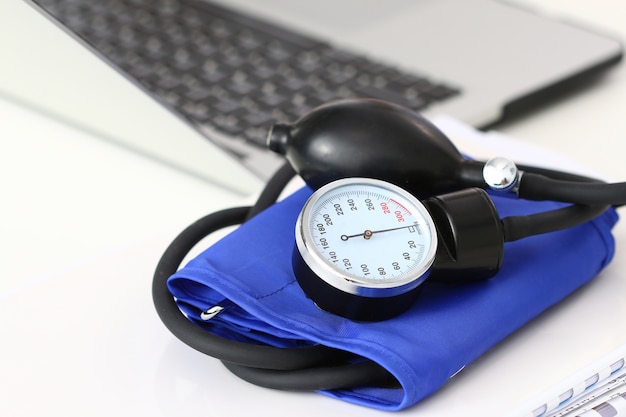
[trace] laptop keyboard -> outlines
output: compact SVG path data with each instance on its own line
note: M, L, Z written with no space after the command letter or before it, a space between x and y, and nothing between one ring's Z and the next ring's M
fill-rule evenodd
M318 105L338 98L369 97L389 100L419 111L432 104L460 93L457 87L433 82L425 77L401 70L305 36L200 0L35 0L39 5L84 40L116 67L145 88L163 103L198 127L215 130L231 138L257 146L264 146L268 127L276 121L292 121Z

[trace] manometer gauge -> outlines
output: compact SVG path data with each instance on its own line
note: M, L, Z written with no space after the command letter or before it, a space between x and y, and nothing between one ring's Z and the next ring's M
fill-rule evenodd
M355 320L370 321L387 319L403 312L413 303L418 294L421 285L428 276L432 267L437 249L437 234L434 223L429 213L419 200L398 186L379 180L363 178L348 178L332 182L318 189L305 204L298 218L293 259L294 272L300 285L308 296L323 310Z

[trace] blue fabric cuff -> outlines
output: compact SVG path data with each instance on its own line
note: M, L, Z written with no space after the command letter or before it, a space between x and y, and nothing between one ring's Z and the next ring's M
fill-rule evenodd
M398 389L369 387L323 392L336 398L378 409L397 410L409 407L437 390L453 375L521 326L593 278L613 258L614 242L611 231L619 216L612 209L588 223L559 232L537 236L506 244L503 266L497 276L488 281L463 285L452 285L430 282L425 285L417 302L407 313L383 322L365 323L355 322L321 311L306 297L293 276L291 261L296 218L312 191L305 187L247 222L196 257L169 279L168 285L179 306L191 320L215 334L235 340L283 347L321 344L349 351L377 362L394 375L402 386ZM501 217L539 212L560 207L557 202L535 202L499 197L492 197ZM200 313L224 301L233 305L208 322L200 320Z

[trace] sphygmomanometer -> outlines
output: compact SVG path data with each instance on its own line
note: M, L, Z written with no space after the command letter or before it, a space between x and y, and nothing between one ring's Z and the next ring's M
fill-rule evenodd
M611 184L574 174L516 164L502 157L483 162L465 157L438 128L418 114L400 106L376 100L354 99L334 102L316 108L293 124L274 124L268 135L268 147L286 158L286 164L273 176L253 206L228 209L205 216L182 232L164 253L154 276L153 299L160 318L175 336L195 349L222 360L228 369L247 381L267 387L291 390L323 390L339 396L348 391L362 403L393 403L405 407L434 389L394 403L392 391L412 385L403 376L424 365L396 365L405 359L386 358L418 346L402 346L407 328L419 330L441 345L449 343L444 332L460 332L451 318L468 313L488 317L480 340L491 338L492 326L511 326L469 354L471 359L596 274L613 255L609 230L615 220L613 208L626 203L626 183ZM178 272L183 259L196 244L216 230L243 223L225 243ZM518 321L515 310L494 319L490 310L514 303L516 294L540 305ZM296 173L306 182L306 189L276 205L277 198ZM541 267L563 280L564 284L521 279L517 275L530 275ZM575 246L577 262L591 265L588 270L572 263L573 272L562 270L571 266L556 257L570 250L563 242ZM397 345L391 353L376 350L389 328L398 330L388 341ZM523 262L510 255L508 246L525 241ZM464 366L465 357L451 365L444 378ZM569 231L588 234L582 237L558 236ZM426 354L441 347L424 346ZM383 390L381 397L369 390Z

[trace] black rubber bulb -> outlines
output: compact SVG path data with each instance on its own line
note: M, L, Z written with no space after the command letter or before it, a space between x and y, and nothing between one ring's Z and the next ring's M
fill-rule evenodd
M334 180L349 177L368 177L388 181L406 189L419 198L423 198L472 186L483 187L482 164L467 159L461 154L444 133L421 115L401 106L380 100L366 99L350 99L332 102L314 109L293 124L275 124L268 136L268 145L270 149L285 156L295 170L314 190Z

